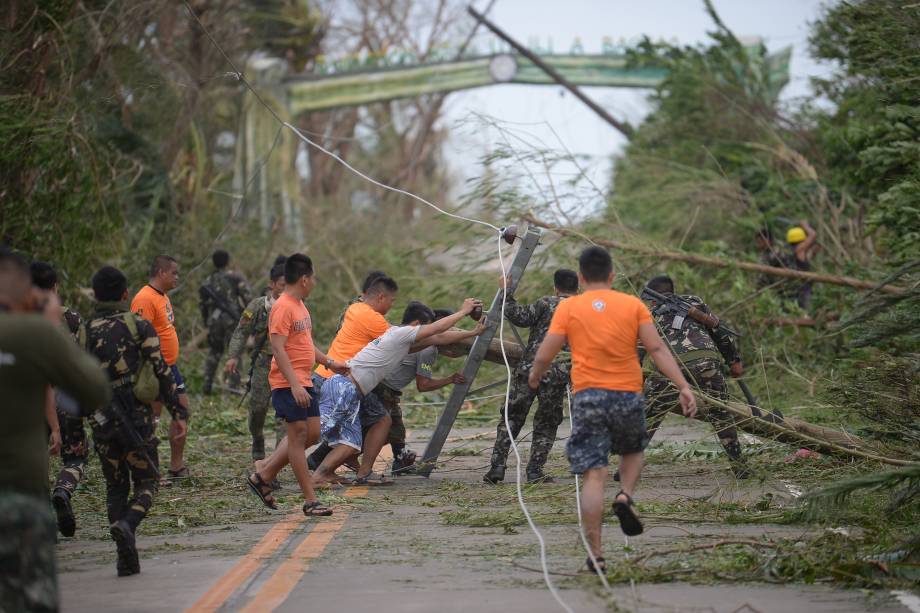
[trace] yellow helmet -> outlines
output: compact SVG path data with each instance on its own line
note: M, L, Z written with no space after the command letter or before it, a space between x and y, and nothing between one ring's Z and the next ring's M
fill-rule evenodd
M802 227L796 226L789 229L786 237L787 243L792 244L796 244L801 242L806 239L806 232Z

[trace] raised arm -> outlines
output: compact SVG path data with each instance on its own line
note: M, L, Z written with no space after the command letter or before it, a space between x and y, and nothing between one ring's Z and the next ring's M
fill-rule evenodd
M44 375L51 384L62 389L75 399L84 415L89 415L106 404L111 399L111 387L106 374L95 359L91 357L75 344L67 334L48 322L42 322L48 324L36 328L33 334L35 345L43 348L42 358L32 366Z
M467 298L459 309L454 313L430 324L420 326L414 344L418 344L429 337L440 334L447 331L477 307L482 307L482 301L477 299Z
M687 417L694 417L697 411L696 400L688 383L684 377L676 361L665 344L660 337L653 323L641 323L639 327L638 334L642 344L660 372L669 378L679 390L679 398L683 413Z
M795 254L798 260L803 262L807 261L810 254L817 241L817 231L811 226L807 220L803 220L799 223L806 233L806 239L795 246Z

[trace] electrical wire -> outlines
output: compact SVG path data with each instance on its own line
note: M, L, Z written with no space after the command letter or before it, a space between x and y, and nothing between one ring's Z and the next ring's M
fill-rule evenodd
M186 8L212 43L234 70L238 78L247 88L261 105L268 110L281 125L288 128L306 144L336 160L354 174L368 182L383 189L411 198L429 207L446 216L473 224L485 226L495 231L497 235L499 260L503 279L507 274L502 251L502 243L504 239L504 230L486 221L467 217L447 211L423 198L408 191L381 183L358 170L334 153L309 139L304 133L288 122L283 120L259 95L228 55L213 37L195 13L186 0ZM568 613L575 613L561 597L550 576L547 563L545 540L534 522L524 501L521 480L521 458L514 437L510 437L516 460L516 484L518 501L531 529L537 538L540 548L541 565L545 583L557 603ZM499 325L499 336L503 359L507 373L504 410L506 428L511 432L507 408L510 401L512 370L505 351L503 338L506 300L506 292L502 292L501 315Z

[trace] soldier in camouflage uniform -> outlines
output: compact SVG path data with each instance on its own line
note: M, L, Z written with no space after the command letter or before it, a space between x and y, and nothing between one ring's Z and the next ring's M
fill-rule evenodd
M734 337L720 329L711 329L688 317L682 318L665 306L652 302L652 313L659 331L674 353L688 381L703 393L727 401L729 397L722 371L723 360L730 365L732 377L739 377L743 372L740 353ZM644 384L644 394L646 398L646 414L649 439L653 436L665 417L673 407L678 406L678 391L667 379L656 370L647 374ZM724 410L710 405L705 417L714 427L720 443L726 451L733 471L738 478L747 478L749 473L741 454L741 448L733 416ZM673 282L669 277L662 275L649 280L648 287L662 294L674 294ZM706 313L710 312L708 307L698 296L684 295L680 297L690 302Z
M268 319L271 307L283 291L285 286L283 263L272 268L270 272L269 295L255 298L247 305L231 338L229 349L229 358L225 367L225 373L238 373L238 365L249 337L254 338L254 347L251 356L251 367L249 385L250 403L249 408L248 425L252 438L252 460L257 461L265 458L264 425L271 398L271 390L268 379L273 353L268 337ZM285 422L276 416L276 446L285 435L286 431Z
M554 274L554 296L544 296L531 305L518 305L511 295L506 297L505 316L513 325L529 328L529 338L520 361L514 370L508 408L508 421L511 427L511 436L517 437L525 422L534 399L538 399L538 408L533 419L533 435L529 460L526 471L528 482L552 482L552 478L544 474L543 469L554 443L558 427L563 418L563 405L569 380L569 362L564 358L556 360L543 378L537 391L528 386L528 376L535 355L546 334L556 308L563 299L578 292L578 277L574 271L561 269ZM491 468L483 478L486 483L498 483L504 479L506 461L511 446L511 442L502 411L491 459Z
M96 451L100 459L106 483L107 511L111 534L118 550L117 572L120 577L141 572L135 542L136 529L147 513L158 489L159 473L157 450L156 425L151 406L140 401L135 395L142 366L149 362L157 382L159 400L164 403L174 419L188 419L187 411L179 400L175 381L160 351L159 338L152 324L129 310L126 278L119 270L104 266L94 275L92 283L97 302L93 316L81 332L81 339L90 353L100 361L102 369L107 373L113 389L113 407L120 407L121 414L130 424L122 424L113 409L97 411L90 419ZM131 442L126 425L136 431L139 440ZM132 481L134 486L133 497L129 498Z
M199 290L200 300L200 308L204 323L208 330L207 340L209 348L209 352L205 365L205 379L202 393L211 394L213 383L222 355L226 349L243 309L251 301L251 292L245 280L239 274L226 270L231 257L225 250L218 250L211 254L215 269L207 278ZM233 385L240 386L238 373L231 381Z
M71 505L71 499L78 485L84 476L88 459L88 446L83 420L71 397L61 390L54 390L54 397L61 438L60 454L63 466L58 475L52 494L52 502L57 518L58 528L62 535L69 537L74 535L76 527L75 520ZM59 281L57 273L51 265L45 262L33 261L30 266L33 285L38 288L59 298ZM64 325L76 343L78 332L84 323L78 311L63 306L62 311Z
M92 410L108 401L110 394L108 382L96 363L59 331L60 305L55 295L47 296L47 300L36 300L28 263L20 256L0 246L0 394L5 405L0 412L0 562L0 611L57 611L59 607L55 554L55 525L49 504L46 406L48 386L67 390L80 406Z

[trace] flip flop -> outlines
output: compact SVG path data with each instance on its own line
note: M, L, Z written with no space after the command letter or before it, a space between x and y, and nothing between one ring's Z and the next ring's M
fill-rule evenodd
M628 536L636 536L640 534L644 531L644 527L634 509L634 503L632 497L622 491L618 492L612 505L612 509L619 519L622 532ZM619 497L621 494L627 498L626 502L620 501Z

